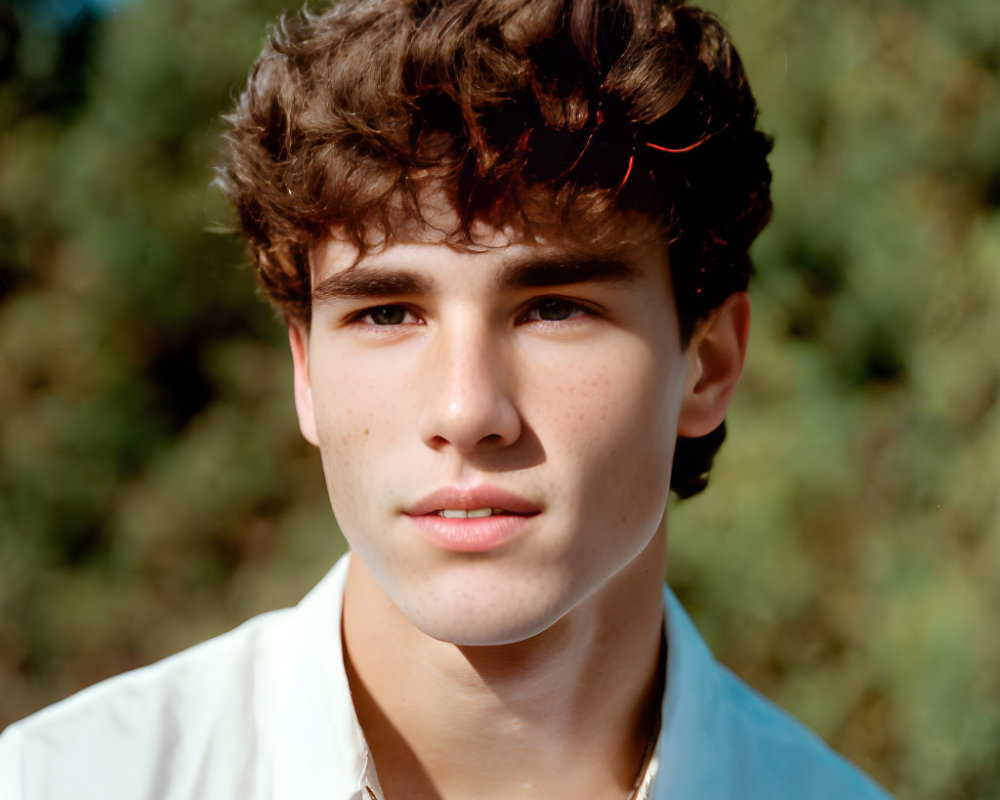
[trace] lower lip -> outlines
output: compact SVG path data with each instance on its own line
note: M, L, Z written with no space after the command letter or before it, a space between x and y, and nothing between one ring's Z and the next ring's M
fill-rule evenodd
M500 515L478 518L448 518L433 514L415 516L407 515L432 544L449 551L474 553L494 550L519 537L528 523L536 515Z

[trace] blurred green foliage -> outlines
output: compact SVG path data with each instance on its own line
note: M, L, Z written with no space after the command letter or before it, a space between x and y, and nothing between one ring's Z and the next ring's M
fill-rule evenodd
M775 219L756 247L755 329L746 373L709 491L671 511L671 581L724 661L901 796L918 800L1000 797L1000 490L1000 5L990 0L762 0L752 3L710 2L735 35L762 108L762 125L775 136ZM112 12L87 11L56 19L38 2L0 6L0 726L93 681L211 636L261 610L297 601L344 548L327 504L318 458L298 438L281 327L255 293L240 243L211 231L232 218L210 184L226 110L282 4L269 0L144 0Z

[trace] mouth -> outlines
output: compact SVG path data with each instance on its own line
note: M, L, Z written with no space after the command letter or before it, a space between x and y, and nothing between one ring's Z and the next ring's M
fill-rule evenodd
M483 508L479 509L441 509L432 513L438 516L449 519L475 519L492 517L497 516L527 516L524 514L520 514L500 508Z
M542 508L528 499L499 488L481 485L473 487L448 487L432 493L403 511L404 516L409 517L428 542L436 548L454 552L481 553L496 550L525 534L531 528L530 519L542 513Z
M409 516L437 516L447 519L478 519L499 516L533 516L541 512L541 508L535 503L526 498L504 489L487 485L477 485L472 487L452 486L435 491L414 503L402 512Z

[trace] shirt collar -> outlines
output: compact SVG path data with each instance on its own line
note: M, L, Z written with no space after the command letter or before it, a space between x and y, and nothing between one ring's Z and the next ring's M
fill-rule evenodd
M718 666L711 652L673 592L664 586L665 623L668 646L665 689L662 705L662 721L659 739L651 766L652 775L649 779L648 797L683 796L688 777L699 773L711 763L718 746L711 723L718 700L715 678L718 672Z
M281 650L275 653L276 739L273 743L275 797L279 800L317 797L317 787L325 787L322 800L371 800L365 786L372 786L380 800L381 792L352 701L344 663L341 641L341 617L349 557L345 555L303 599L292 613L292 624L287 627L287 640L279 643Z

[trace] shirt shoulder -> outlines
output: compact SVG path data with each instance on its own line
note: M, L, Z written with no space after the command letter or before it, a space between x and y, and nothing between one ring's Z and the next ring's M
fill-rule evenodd
M804 725L754 690L716 660L675 596L667 589L665 593L665 620L669 648L660 740L657 751L657 778L650 796L658 800L675 797L696 797L700 800L829 800L892 800L874 781L834 751Z
M154 664L103 681L8 727L0 737L0 794L5 800L94 798L256 796L254 786L266 780L256 756L259 739L260 690L274 666L266 655L280 649L292 608L257 616L235 629ZM246 768L224 774L211 768L212 763L242 764ZM243 782L242 787L216 785L219 780Z
M721 737L732 754L734 766L731 776L733 796L751 800L773 800L809 797L813 800L890 800L890 796L873 780L833 750L806 726L765 698L720 664L717 675L719 698L718 723Z

